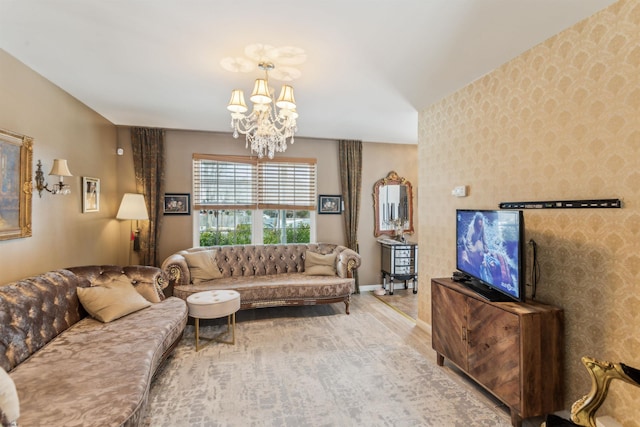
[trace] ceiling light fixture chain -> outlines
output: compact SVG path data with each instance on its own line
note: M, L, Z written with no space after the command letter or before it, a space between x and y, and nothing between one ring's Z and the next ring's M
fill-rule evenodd
M247 115L248 108L245 102L243 90L237 89L233 90L227 109L231 112L233 133L234 138L238 138L241 133L246 136L246 147L251 149L260 158L267 156L272 159L276 152L284 152L287 147L287 142L294 143L294 135L297 131L297 125L296 121L298 117L292 86L283 84L278 100L274 100L269 84L269 72L275 68L274 64L270 62L261 62L257 66L265 72L265 79L256 79L253 91L250 98L253 104L253 110Z

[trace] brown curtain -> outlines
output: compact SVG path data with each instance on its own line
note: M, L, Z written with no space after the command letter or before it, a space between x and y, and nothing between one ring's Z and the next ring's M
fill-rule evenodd
M144 195L149 215L149 221L141 221L141 225L139 258L141 265L159 266L162 261L158 259L158 247L157 243L159 239L162 216L162 197L164 193L164 170L165 166L164 141L165 130L161 129L143 128L131 128L131 140L136 182L136 191Z
M344 212L343 216L345 228L346 246L358 252L359 250L357 236L360 206L362 173L362 141L352 140L339 140L339 158L342 195L344 202ZM359 282L357 270L354 273L356 285L356 293L359 293Z

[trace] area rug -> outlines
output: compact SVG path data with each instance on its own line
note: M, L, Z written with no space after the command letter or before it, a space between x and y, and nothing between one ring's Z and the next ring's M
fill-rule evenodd
M152 386L144 426L437 426L510 426L508 415L503 411L493 408L432 361L427 359L405 343L372 314L353 311L351 315L339 314L324 316L260 319L237 323L235 345L211 343L196 353L193 326L187 326L183 340ZM215 325L201 328L201 335L214 334L223 327Z

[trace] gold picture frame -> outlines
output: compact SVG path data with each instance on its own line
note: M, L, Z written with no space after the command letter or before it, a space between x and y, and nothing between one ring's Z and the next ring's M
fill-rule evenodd
M7 130L0 129L0 240L23 238L32 236L32 193L33 189L32 176L33 138Z

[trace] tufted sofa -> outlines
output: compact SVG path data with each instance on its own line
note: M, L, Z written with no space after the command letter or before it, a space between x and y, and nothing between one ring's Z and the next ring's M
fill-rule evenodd
M228 289L240 292L241 302L241 309L246 309L272 306L305 305L344 302L346 307L346 313L349 314L350 295L354 292L355 284L353 273L360 265L361 259L358 253L344 246L324 243L313 244L238 245L224 246L198 247L180 251L168 257L162 264L162 268L169 277L169 291L174 296L184 299L194 293L209 290ZM220 273L221 277L194 283L186 256L201 251L208 252ZM305 274L305 259L307 250L322 255L335 254L334 275L313 275Z
M139 424L144 415L150 384L154 375L181 338L187 319L187 309L184 301L177 298L165 298L162 289L167 283L164 273L156 267L132 266L84 266L52 271L0 286L0 367L7 371L15 384L19 399L19 426L134 426ZM87 315L78 297L78 289L100 285L115 274L125 282L129 281L139 293L152 292L159 302L104 324ZM7 422L6 418L0 410L0 421Z

